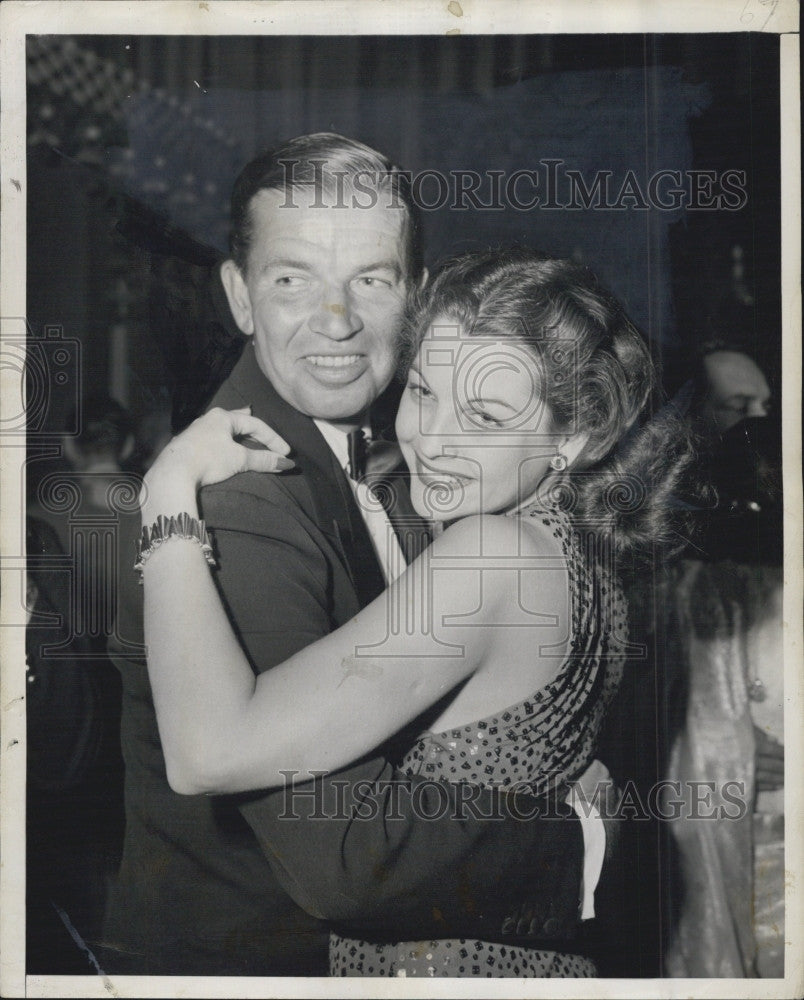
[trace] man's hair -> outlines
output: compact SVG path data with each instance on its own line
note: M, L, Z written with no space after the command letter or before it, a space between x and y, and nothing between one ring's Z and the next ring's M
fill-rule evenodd
M291 205L293 192L311 188L328 199L324 204L344 204L343 197L354 197L355 208L366 207L372 202L405 209L405 224L402 236L406 244L406 258L409 278L416 279L422 271L421 230L417 207L412 196L410 176L377 151L358 141L333 133L315 133L294 138L252 160L241 172L234 184L231 199L229 248L231 257L241 271L245 274L252 235L252 200L260 191L277 190L288 195L287 205ZM352 186L356 180L360 186L358 195Z
M68 419L68 426L73 426L80 416L80 432L74 442L75 447L84 458L95 458L106 456L121 460L127 441L134 431L133 421L127 410L116 400L105 394L93 394L84 398L77 411L73 409Z

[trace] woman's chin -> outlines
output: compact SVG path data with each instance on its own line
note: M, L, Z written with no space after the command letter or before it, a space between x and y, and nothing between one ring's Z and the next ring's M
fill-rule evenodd
M448 523L479 512L475 506L462 502L439 505L431 503L427 503L422 495L418 494L411 497L413 509L423 520L439 523Z
M484 497L476 482L470 479L455 485L444 482L423 484L416 478L412 476L410 486L410 496L413 507L418 515L428 521L445 523L488 512L496 512L507 494Z
M424 503L421 497L412 497L412 505L415 512L418 516L424 520L431 521L437 521L446 520L438 512L434 511L431 507Z

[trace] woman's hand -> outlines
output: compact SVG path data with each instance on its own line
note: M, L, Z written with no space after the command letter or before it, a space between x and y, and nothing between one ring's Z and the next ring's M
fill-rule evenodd
M204 486L220 482L244 471L281 472L294 467L294 463L286 457L290 449L287 443L261 420L251 415L250 407L230 411L214 408L198 418L164 448L145 476L140 502L144 523L148 517L185 510L193 514L197 490ZM243 438L258 443L262 448L246 447Z

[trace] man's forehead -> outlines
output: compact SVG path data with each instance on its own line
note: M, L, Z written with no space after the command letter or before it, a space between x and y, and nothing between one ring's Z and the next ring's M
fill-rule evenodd
M731 393L746 390L761 394L769 391L766 379L758 365L746 355L739 352L721 351L708 355L704 360L704 365L712 385L719 391Z
M264 228L262 235L271 238L275 236L307 238L313 237L315 241L341 233L375 235L382 238L402 241L407 213L404 208L380 202L364 205L345 196L336 203L321 197L317 190L310 188L299 188L285 191L274 189L258 191L249 203L254 228Z

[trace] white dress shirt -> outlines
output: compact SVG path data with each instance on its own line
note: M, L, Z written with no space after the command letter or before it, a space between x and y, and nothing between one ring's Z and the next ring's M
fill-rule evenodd
M397 536L385 510L382 505L365 483L355 481L350 475L347 434L339 428L322 420L314 420L317 426L346 474L355 497L361 515L367 528L387 586L402 573L406 566L406 561ZM370 438L370 428L363 428L366 437Z

